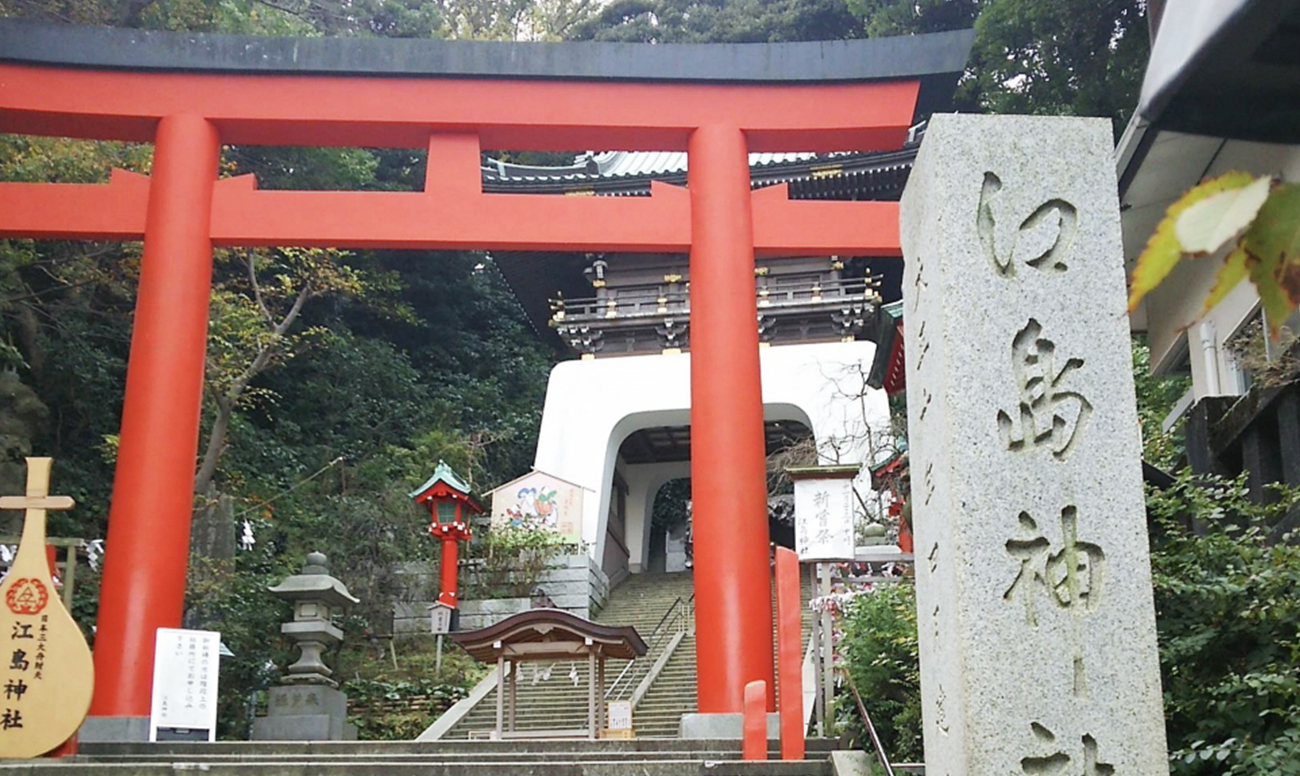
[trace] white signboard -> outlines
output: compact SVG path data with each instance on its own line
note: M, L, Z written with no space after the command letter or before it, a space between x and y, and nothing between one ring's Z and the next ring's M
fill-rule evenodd
M451 607L445 605L440 603L437 603L430 607L431 613L431 633L439 635L449 633L451 629L451 624L453 611Z
M854 555L854 498L851 478L831 479L803 479L795 481L795 516L797 553L801 561L829 561L852 560Z
M558 532L566 542L578 543L582 541L583 515L583 488L539 471L535 471L492 491L492 526L544 527Z
M219 632L158 628L156 636L149 741L215 741L216 730L220 637Z
M632 706L630 701L626 700L619 701L610 701L608 705L608 729L613 730L632 730Z

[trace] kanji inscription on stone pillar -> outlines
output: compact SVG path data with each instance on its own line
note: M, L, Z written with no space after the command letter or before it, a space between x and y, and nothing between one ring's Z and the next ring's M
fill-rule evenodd
M909 433L913 471L924 472L913 495L917 580L926 771L947 776L1054 773L1091 776L1151 776L1168 772L1128 326L1124 269L1110 122L1096 119L942 115L932 118L901 203L906 339Z

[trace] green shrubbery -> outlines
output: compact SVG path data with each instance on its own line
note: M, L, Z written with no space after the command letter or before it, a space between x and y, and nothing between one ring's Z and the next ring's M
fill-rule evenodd
M1169 741L1175 776L1300 775L1300 546L1272 533L1275 525L1297 502L1296 493L1278 491L1278 501L1263 507L1248 500L1244 481L1203 480L1181 477L1171 490L1152 493L1148 503L1153 523L1153 568Z
M465 565L466 580L462 592L462 600L467 600L531 596L541 580L550 562L559 555L565 546L563 538L557 531L545 527L525 524L517 526L498 526L487 529L469 548L473 555Z
M922 762L922 732L915 590L910 581L875 585L871 592L854 598L842 618L843 636L839 646L839 652L891 761ZM862 748L870 749L870 741L851 694L845 689L836 698L836 718L842 725L841 730Z

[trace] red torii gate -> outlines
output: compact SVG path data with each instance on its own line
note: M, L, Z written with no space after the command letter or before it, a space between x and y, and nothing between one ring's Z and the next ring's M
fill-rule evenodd
M690 252L693 478L699 711L739 712L746 682L773 679L771 598L754 262L756 255L900 255L896 203L789 201L785 185L750 193L748 152L890 149L903 144L923 88L944 100L965 62L970 33L856 42L746 46L629 46L260 39L0 24L0 131L154 143L150 177L114 170L108 185L0 183L0 237L144 241L98 620L94 716L148 716L155 629L180 625L185 584L213 246L326 246L346 248ZM656 184L649 198L589 198L482 193L479 151L499 148L549 150L599 148L688 151L688 189ZM259 191L251 176L217 179L221 144L428 148L428 172L422 193Z

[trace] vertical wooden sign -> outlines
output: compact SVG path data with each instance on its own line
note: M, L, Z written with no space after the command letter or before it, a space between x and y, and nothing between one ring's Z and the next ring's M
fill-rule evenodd
M39 756L63 744L78 730L88 711L93 688L93 665L90 651L82 633L55 591L45 552L47 510L67 510L75 503L67 496L48 496L51 458L29 458L26 495L0 497L0 509L24 509L26 516L19 550L7 576L0 584L0 758L27 758Z

